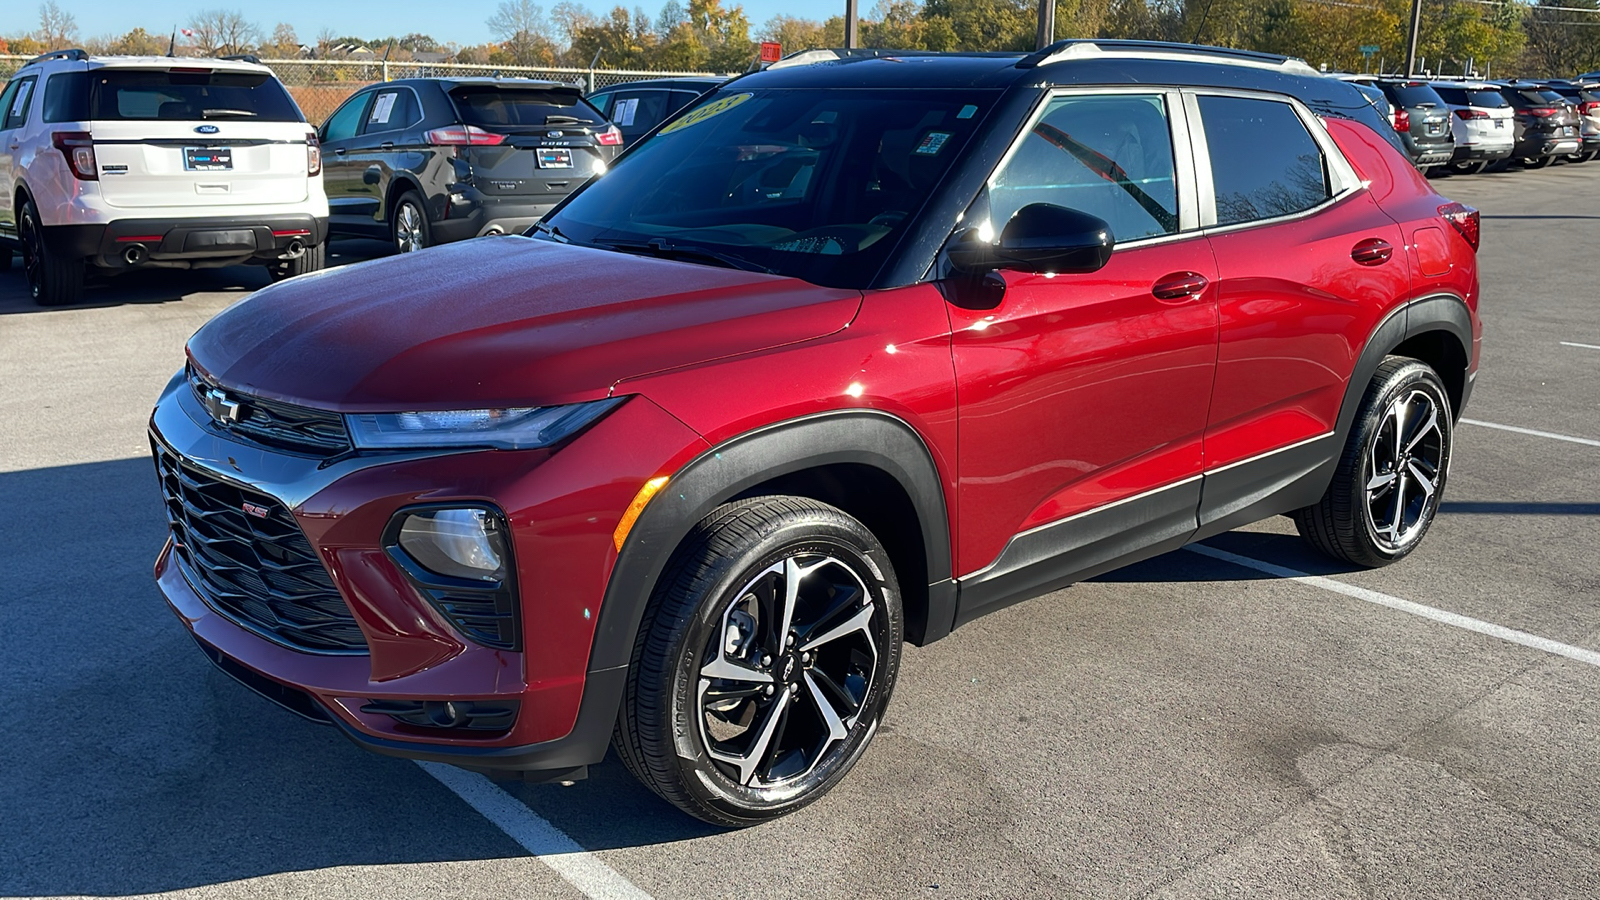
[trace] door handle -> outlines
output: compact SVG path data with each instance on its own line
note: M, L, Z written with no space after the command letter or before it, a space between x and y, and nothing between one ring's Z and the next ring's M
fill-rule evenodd
M386 141L380 144L380 149L387 150L392 149L394 146L393 142Z
M1193 299L1201 295L1209 284L1209 280L1202 275L1192 272L1181 272L1171 274L1156 282L1150 292L1158 300L1176 300Z
M1371 266L1381 265L1389 260L1393 253L1393 248L1390 243L1380 238L1370 238L1358 242L1351 251L1351 256L1354 261L1362 265Z

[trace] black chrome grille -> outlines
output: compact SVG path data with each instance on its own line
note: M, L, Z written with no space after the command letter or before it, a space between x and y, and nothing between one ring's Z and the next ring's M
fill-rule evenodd
M367 653L364 637L327 571L290 513L278 502L265 494L215 478L186 463L157 442L153 448L177 555L194 587L215 611L275 641L297 649L323 653Z
M244 439L270 447L308 455L332 456L351 450L351 443L342 416L334 412L309 408L225 390L211 383L191 366L186 374L195 397L215 426Z

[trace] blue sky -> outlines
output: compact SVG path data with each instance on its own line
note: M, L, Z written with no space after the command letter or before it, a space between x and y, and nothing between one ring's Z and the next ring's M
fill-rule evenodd
M139 26L153 33L165 33L187 21L194 12L204 9L236 9L268 33L278 21L287 21L295 27L302 42L309 42L325 26L338 33L371 36L417 32L432 34L437 40L469 45L492 39L485 22L498 6L498 0L328 0L315 4L277 4L220 0L57 0L61 8L75 16L82 36L119 35ZM844 0L743 0L744 10L756 28L778 13L820 19L843 11ZM38 28L38 0L5 0L0 3L0 35L24 34ZM653 16L665 0L629 0L627 6L641 5ZM608 9L618 1L585 0L596 12ZM860 0L863 15L871 8L873 0ZM555 0L541 0L546 11ZM722 0L731 7L736 0Z

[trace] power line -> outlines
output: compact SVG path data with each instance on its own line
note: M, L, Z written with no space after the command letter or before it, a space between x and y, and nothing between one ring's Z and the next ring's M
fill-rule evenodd
M1509 0L1461 0L1461 2L1469 2L1487 6L1502 7L1510 5L1519 6L1530 12L1537 11L1563 11L1595 14L1600 12L1600 8L1587 8L1548 6L1514 3L1509 2Z

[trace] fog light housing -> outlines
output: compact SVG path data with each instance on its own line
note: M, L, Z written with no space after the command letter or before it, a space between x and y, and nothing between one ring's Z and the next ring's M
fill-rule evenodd
M401 520L397 540L399 546L419 564L433 573L447 577L496 583L503 581L505 576L505 541L498 516L488 510L479 508L437 508L407 512Z
M493 508L455 504L403 508L393 516L383 538L384 550L417 589L465 638L490 648L520 650L519 610L509 532L504 516Z

